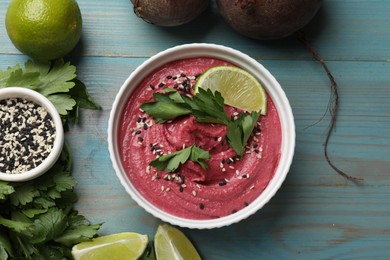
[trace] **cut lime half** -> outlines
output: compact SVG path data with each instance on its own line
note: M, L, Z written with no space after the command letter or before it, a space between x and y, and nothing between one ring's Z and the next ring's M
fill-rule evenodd
M191 242L180 230L167 224L163 224L158 226L155 236L154 240L154 244L156 256L157 260L184 260L182 259L191 260L201 260L200 256Z
M265 115L267 108L267 95L261 83L251 74L245 70L234 66L216 66L205 71L198 79L193 92L197 93L198 88L209 89L214 92L216 91L220 92L226 105L232 106L249 112L256 111L260 111L261 114Z
M102 260L113 259L120 260L139 259L146 249L148 244L148 236L132 232L125 232L99 237L94 239L90 241L80 243L76 245L72 248L72 255L75 260Z

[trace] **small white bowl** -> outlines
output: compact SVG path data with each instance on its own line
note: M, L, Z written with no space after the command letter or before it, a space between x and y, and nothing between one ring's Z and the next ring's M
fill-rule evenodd
M160 219L171 224L189 228L205 229L216 228L229 225L240 221L253 214L265 205L274 195L280 187L284 180L289 170L293 158L295 146L295 126L292 111L288 100L280 85L267 69L266 69L254 59L243 53L228 47L212 44L196 43L177 46L158 53L139 66L136 70L132 72L119 91L113 104L110 116L108 128L108 139L110 156L117 175L121 183L133 199L148 212ZM278 111L281 124L282 134L281 156L278 167L274 176L260 196L246 207L233 214L216 219L199 220L182 218L165 212L149 202L140 194L128 178L124 169L121 163L118 147L118 135L117 135L121 113L129 97L133 91L146 76L163 65L172 61L195 57L210 57L220 59L234 64L250 72L260 80L273 101Z
M59 114L54 106L46 97L39 93L33 90L21 87L9 87L0 89L0 100L12 98L22 98L33 102L47 109L48 112L51 116L55 124L56 137L51 151L47 158L38 166L28 171L20 173L14 173L12 174L0 172L0 180L14 182L18 182L27 181L35 178L45 173L52 167L59 157L61 153L63 147L64 141L64 132L62 122Z

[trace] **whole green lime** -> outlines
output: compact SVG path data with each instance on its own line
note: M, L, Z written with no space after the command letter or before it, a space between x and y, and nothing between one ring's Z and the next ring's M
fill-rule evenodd
M53 60L64 56L72 51L80 39L82 28L82 19L79 7L75 0L11 0L6 15L6 26L7 32L12 42L18 50L36 60Z

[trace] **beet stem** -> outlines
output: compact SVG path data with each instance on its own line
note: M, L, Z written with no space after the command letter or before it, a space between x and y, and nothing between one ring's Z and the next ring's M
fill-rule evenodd
M328 153L328 146L330 138L337 120L337 117L339 101L338 85L331 72L330 71L323 58L309 41L302 30L300 30L294 34L297 40L301 42L308 51L312 54L313 58L319 62L322 66L326 73L330 81L331 85L331 94L329 99L328 106L326 111L329 111L331 118L326 135L324 146L324 153L327 163L338 173L347 179L354 182L362 181L363 179L352 176L346 173L337 167L332 161ZM324 116L320 119L322 120Z

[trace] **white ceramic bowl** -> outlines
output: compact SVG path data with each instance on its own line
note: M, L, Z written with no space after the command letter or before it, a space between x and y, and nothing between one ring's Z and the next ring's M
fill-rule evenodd
M121 183L133 199L148 212L160 219L166 222L183 227L203 229L215 228L230 225L248 217L253 214L261 208L270 200L280 187L284 180L289 170L293 157L295 146L295 126L292 111L288 100L280 85L267 69L249 56L231 48L219 45L200 43L194 43L177 46L158 53L139 66L136 70L132 72L119 91L113 104L110 116L108 130L108 139L110 156L116 173ZM216 219L200 220L181 218L165 212L152 204L142 196L128 179L121 163L118 147L118 142L117 138L118 126L123 108L132 92L146 76L164 64L176 60L190 58L194 57L211 57L221 59L234 64L250 72L260 80L273 101L278 111L280 119L282 131L282 141L280 162L274 176L260 196L248 206L234 214Z
M38 166L28 171L21 173L16 174L12 174L0 172L0 180L8 181L13 182L18 182L27 181L35 178L45 173L52 167L59 157L61 153L63 147L64 139L64 134L62 122L60 116L57 111L53 104L45 97L39 93L35 91L26 88L20 87L10 87L6 88L0 89L0 100L12 98L22 98L33 102L47 109L53 120L55 124L56 137L51 151L47 158Z

